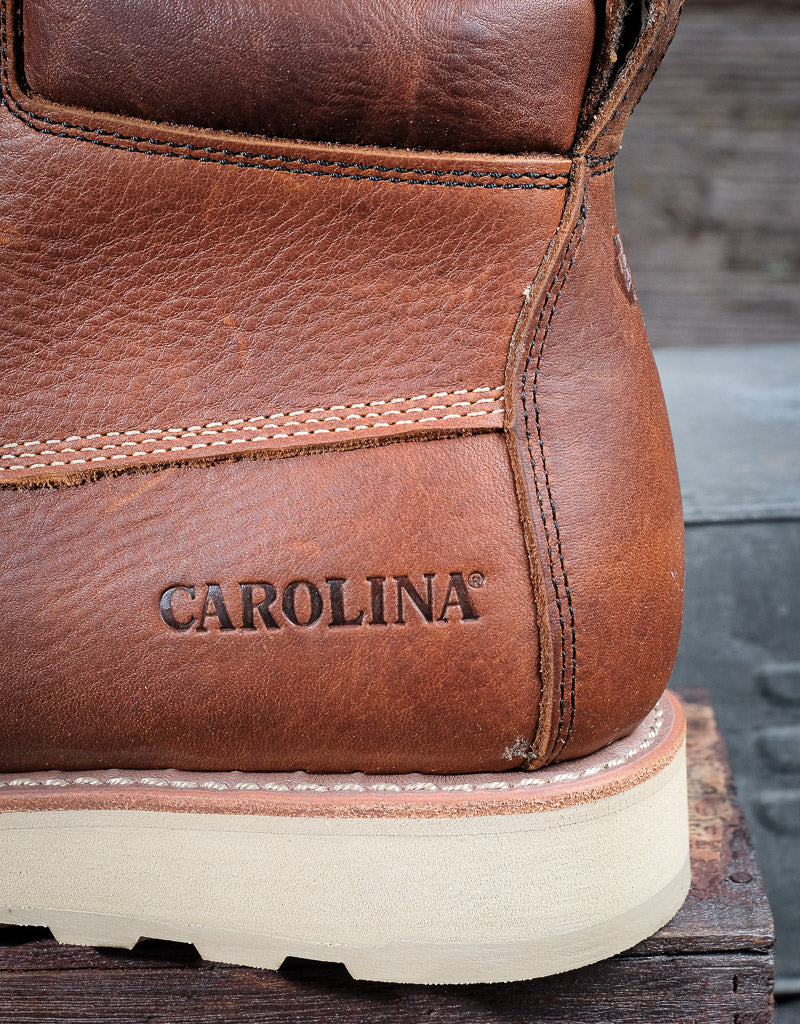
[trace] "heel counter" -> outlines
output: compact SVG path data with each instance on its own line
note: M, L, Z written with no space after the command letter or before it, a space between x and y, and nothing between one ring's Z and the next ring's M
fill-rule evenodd
M518 336L511 365L514 411L509 425L529 514L530 548L545 600L551 647L541 655L549 693L548 730L541 723L536 763L581 756L629 732L656 702L667 683L677 649L683 596L683 527L677 473L664 400L616 222L612 171L590 174L586 166L572 177L572 211L562 226L561 239Z

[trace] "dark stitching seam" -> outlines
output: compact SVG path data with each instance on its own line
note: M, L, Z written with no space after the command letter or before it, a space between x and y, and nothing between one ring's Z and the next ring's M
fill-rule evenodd
M187 143L124 135L53 120L36 115L22 107L13 98L5 103L12 114L36 131L58 137L74 139L130 152L138 152L148 155L179 156L190 159L189 152L243 158L247 160L264 160L308 166L335 167L342 169L372 170L384 173L396 173L451 177L465 177L520 180L529 179L548 179L562 182L567 173L505 172L411 168L398 166L394 167L337 161L314 160L302 157L291 157L284 154L261 154L210 147L202 147ZM31 119L69 129L107 138L166 147L170 150L184 150L188 153L163 152L143 149L138 146L125 147L112 142L101 142L99 138L89 139L66 132L57 132L30 124ZM206 162L231 163L231 161L193 157ZM238 161L235 166L261 166ZM353 175L337 174L341 177L357 177ZM281 170L285 168L278 166L270 169ZM374 180L397 180L378 178ZM547 185L542 187L560 187Z
M125 147L95 139L89 139L82 136L55 132L25 122L29 128L40 133L87 143L111 149L143 155L176 158L201 163L231 166L247 169L255 169L317 177L328 177L337 179L451 187L497 189L502 190L535 190L566 189L566 183L533 184L529 183L513 184L433 180L423 180L412 178L385 177L373 175L347 174L322 170L313 171L301 168L261 163L253 163L215 158L194 156L182 153L146 150L135 147ZM19 116L12 110L14 116Z
M530 770L532 762L538 760L537 747L536 743L543 717L543 712L545 688L545 674L540 663L539 668L539 694L536 724L533 728L533 734L525 752L525 768ZM528 310L530 297L527 289L511 334L509 351L513 353L518 336L524 328L525 317ZM533 596L535 620L538 620L539 608L534 564L535 548L529 550L529 560L531 564L531 582L533 590ZM517 499L524 535L527 534L524 521L525 517L520 490L524 489L524 475L523 482L517 485ZM525 403L524 388L526 377L523 372L522 400L524 409ZM541 636L541 629L538 629L539 650L542 651ZM508 437L504 427L504 433L508 446ZM533 527L531 509L531 528ZM507 396L511 389L507 389ZM518 476L514 471L514 477ZM549 245L553 244L553 239ZM539 320L541 322L541 312Z
M538 380L541 363L548 334L553 321L558 300L566 287L568 278L574 264L585 233L587 217L587 196L585 188L581 212L581 219L575 230L581 224L581 232L560 286L553 302L538 354L532 392L542 464L556 536L559 561L567 599L570 619L571 664L570 671L570 718L566 737L561 740L561 730L563 722L563 678L562 682L562 697L560 703L560 716L556 737L563 749L570 738L574 722L575 708L577 645L575 615L565 562L559 524L557 519L556 508L550 485L543 441L540 428L540 412L536 397Z
M619 153L619 149L613 153L604 157L596 157L587 159L587 164L590 168L613 162L617 157Z
M574 720L576 669L576 626L571 591L569 586L555 504L550 485L541 430L540 412L536 397L536 393L542 357L547 337L554 318L556 306L565 287L584 236L587 216L586 197L585 191L580 218L573 231L561 264L551 286L546 295L533 336L522 377L521 393L528 448L536 495L545 534L551 578L558 612L561 636L561 669L558 728L556 734L556 742L560 741L563 748L569 740ZM553 300L537 357L532 390L532 395L538 444L540 450L548 500L553 518L559 560L570 617L571 647L571 710L567 736L561 740L564 714L564 691L566 675L566 635L561 595L556 579L551 539L534 460L525 388L535 345L544 316L553 294L553 289L566 264L572 249L572 256ZM580 228L580 235L576 244L575 237Z

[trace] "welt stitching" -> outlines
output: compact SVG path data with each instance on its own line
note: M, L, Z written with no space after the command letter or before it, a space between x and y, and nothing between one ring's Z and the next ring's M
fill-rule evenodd
M267 781L259 783L250 779L235 783L216 780L197 782L192 779L170 779L149 775L123 775L105 779L95 774L84 774L68 780L59 774L41 779L28 776L0 776L0 788L35 788L80 789L93 786L123 787L132 786L168 788L183 790L198 789L221 791L314 792L430 792L434 791L457 792L528 789L590 778L594 780L602 778L602 774L615 769L627 763L652 746L662 729L664 722L663 706L660 701L654 710L652 723L642 740L599 765L576 771L564 771L542 778L540 773L499 773L494 781L482 783L442 783L434 780L443 776L434 776L425 780L402 784L382 780L364 784L353 781L339 782L328 784L314 781L307 773L298 773L306 778L283 782Z
M559 693L559 719L556 737L560 741L564 715L564 694L566 674L566 630L560 589L556 579L552 543L534 459L529 415L525 390L533 352L545 314L553 294L553 290L566 265L563 278L553 300L537 358L532 389L532 396L537 436L548 499L555 529L556 543L570 619L571 647L571 712L567 737L561 741L562 747L569 740L574 719L576 660L576 632L574 611L565 563L555 504L550 485L541 430L540 411L536 397L538 380L545 343L554 318L556 306L566 284L584 236L586 221L586 201L585 193L580 218L573 231L560 266L551 286L546 295L532 339L523 373L521 393L528 448L536 495L545 534L551 580L553 585L559 620L561 639L561 659ZM580 235L576 244L575 237L580 229Z
M645 71L650 60L654 53L667 26L670 0L665 0L665 4L662 17L662 23L653 41L642 62L632 78L630 83L609 120L593 145L592 149L596 149L600 142L605 136L625 105L633 88L637 85L641 74ZM651 81L658 67L657 64L650 77ZM681 3L678 13L680 17L683 4Z

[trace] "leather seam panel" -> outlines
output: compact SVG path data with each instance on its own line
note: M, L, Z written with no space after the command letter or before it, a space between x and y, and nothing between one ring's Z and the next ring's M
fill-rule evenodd
M34 125L28 119L30 115L18 108L22 112L22 116L13 109L6 97L5 103L11 113L35 131L57 137L85 142L107 148L149 156L175 158L203 163L271 171L316 177L324 176L349 180L467 188L530 190L567 189L566 181L540 184L516 181L509 183L474 181L456 181L345 173L321 169L311 170L304 167L290 167L281 163L251 162L206 156L199 156L179 152L144 149L137 146L123 146L93 138L55 131ZM492 176L493 172L433 171L421 171L399 168L402 172L451 175L469 173L482 176ZM315 165L324 163L281 155L271 155L268 160L306 163ZM498 177L521 178L546 176L525 172L517 174L497 175ZM191 145L156 141L157 145L186 148ZM208 153L226 153L209 147L192 147ZM260 155L243 152L232 154L257 160ZM382 170L380 166L364 168ZM333 166L337 166L336 162L329 162Z
M0 460L43 459L39 462L18 462L12 465L0 465L0 473L8 474L45 469L61 469L76 465L91 468L99 463L117 463L121 461L226 447L229 451L233 445L250 446L259 442L276 442L284 439L307 438L312 441L320 434L337 435L379 429L394 430L405 427L431 429L428 424L444 425L456 420L464 421L503 415L503 386L475 388L436 392L414 396L323 407L209 423L199 426L106 432L41 441L7 442L0 445ZM501 429L501 423L482 422L476 424ZM108 441L104 444L78 445L87 441ZM217 435L231 433L239 436L223 439ZM64 455L88 456L64 459L55 457ZM139 450L119 452L128 446ZM143 449L150 443L163 446ZM249 448L241 446L240 451L246 453ZM433 401L439 404L418 404ZM358 422L345 425L350 419Z
M87 126L68 121L58 121L25 109L13 95L8 72L8 33L7 16L8 0L3 0L0 10L0 56L2 60L2 80L3 102L11 114L34 131L61 138L73 139L104 147L151 156L171 157L205 163L213 163L305 175L397 183L438 185L448 187L473 187L507 189L566 189L565 174L537 172L489 172L462 170L431 170L302 158L281 154L267 155L130 135ZM347 169L426 175L424 179L341 173ZM507 179L511 181L441 181L437 176ZM142 149L140 144L161 146L164 150ZM123 146L121 142L132 142L134 146ZM71 131L81 132L85 135L72 135ZM53 129L61 127L68 130L61 132ZM302 164L298 168L287 164Z
M521 395L529 459L547 547L551 582L553 586L560 627L561 658L559 692L559 716L556 734L556 743L551 754L551 760L559 743L564 747L570 738L574 721L577 650L575 615L569 583L555 501L550 481L541 426L540 410L537 398L537 389L543 354L558 303L567 283L585 233L587 217L586 194L585 189L580 217L574 228L560 265L550 289L547 293L532 337L522 377ZM536 358L531 393L537 442L541 458L547 501L550 507L555 535L555 547L569 615L570 649L570 714L566 738L562 738L567 670L567 640L562 599L556 575L556 568L550 531L548 527L541 486L534 459L530 420L526 390L531 361L539 334L553 291L563 272L563 277L553 299Z
M68 436L40 441L8 442L0 444L0 449L24 447L38 447L42 445L58 445L81 441L126 437L144 437L155 434L179 437L192 435L198 431L219 433L229 427L290 417L305 420L312 423L319 422L315 419L307 419L314 414L330 413L393 405L401 405L428 399L448 398L494 392L501 393L495 397L455 402L447 406L432 406L428 409L436 410L459 406L494 403L502 400L503 386L492 387L485 386L468 389L434 392L409 397L374 400L356 403L318 407L302 410L221 421L213 421L197 426L120 430ZM379 413L357 413L358 418L393 414L390 410ZM429 411L418 409L410 409L405 412ZM244 425L241 430L258 429ZM344 419L334 415L332 419ZM0 458L12 458L3 454ZM126 442L113 442L120 445Z

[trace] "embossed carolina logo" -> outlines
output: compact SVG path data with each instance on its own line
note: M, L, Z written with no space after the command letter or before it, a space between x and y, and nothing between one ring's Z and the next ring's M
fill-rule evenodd
M170 629L181 632L278 630L285 627L309 627L321 621L331 627L404 626L410 618L428 624L476 620L481 617L472 591L484 587L487 578L480 572L472 572L465 578L461 571L447 574L425 573L418 585L408 576L371 576L354 582L342 577L328 577L319 585L307 579L298 579L288 583L282 591L267 581L242 582L224 586L212 581L199 586L192 584L173 584L160 594L158 608L161 619Z

